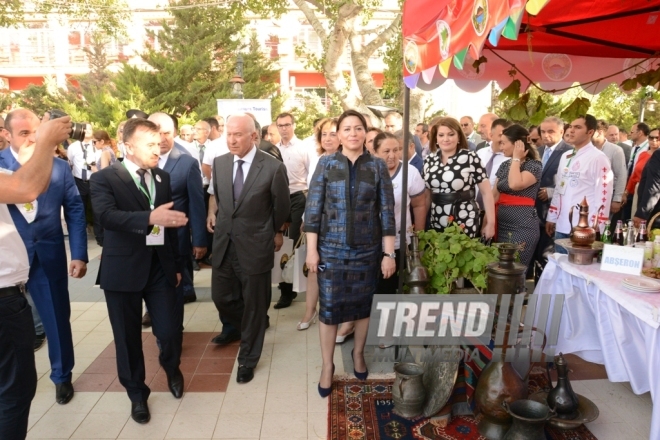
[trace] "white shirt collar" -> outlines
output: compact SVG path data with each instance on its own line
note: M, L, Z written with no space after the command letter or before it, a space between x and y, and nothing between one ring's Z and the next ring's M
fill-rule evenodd
M233 160L235 162L239 160L243 160L245 162L243 163L251 164L254 160L257 151L257 147L253 145L253 148L242 158L240 158L236 155L234 155Z
M140 176L137 174L137 170L141 168L140 167L129 159L125 158L123 162L127 169L131 175L131 177L136 178ZM147 173L151 174L151 170L149 169L148 168Z
M553 152L556 147L562 142L560 141L555 144L549 147L545 147L549 149L549 151Z
M162 169L167 162L168 158L172 151L175 147L173 145L173 148L169 151L166 153L161 155L160 154L158 167Z

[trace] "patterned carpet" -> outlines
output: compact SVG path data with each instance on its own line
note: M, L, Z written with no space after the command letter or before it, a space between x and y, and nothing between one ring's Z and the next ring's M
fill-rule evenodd
M362 382L355 379L336 382L329 402L330 410L328 425L328 439L335 440L487 440L478 433L476 419L470 416L456 416L444 429L435 425L427 418L421 417L409 420L394 414L391 391L393 380L369 380ZM550 427L546 428L546 440L597 440L586 427L582 426L578 429L567 431L558 430ZM547 378L540 374L533 374L529 380L530 393L549 387Z

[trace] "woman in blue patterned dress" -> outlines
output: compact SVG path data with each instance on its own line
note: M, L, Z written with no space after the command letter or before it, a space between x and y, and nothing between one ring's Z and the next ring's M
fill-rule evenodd
M338 324L355 320L355 347L353 352L354 372L359 379L366 379L368 373L364 357L364 351L373 296L376 291L379 270L385 279L393 275L395 270L394 250L395 236L394 201L392 184L385 161L369 154L365 147L367 125L363 115L353 110L347 110L338 118L337 131L341 146L338 152L321 158L311 181L306 205L304 230L307 234L307 265L310 271L318 274L320 303L319 318L323 367L318 387L319 394L324 397L330 394L334 369L333 358Z

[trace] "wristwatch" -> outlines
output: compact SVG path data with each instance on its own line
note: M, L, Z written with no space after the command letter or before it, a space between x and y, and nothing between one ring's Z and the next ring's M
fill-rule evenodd
M391 259L396 259L396 254L394 253L389 253L383 252L383 256L393 258Z

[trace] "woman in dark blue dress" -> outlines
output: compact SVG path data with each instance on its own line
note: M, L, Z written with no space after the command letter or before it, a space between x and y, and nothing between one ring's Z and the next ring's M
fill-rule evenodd
M321 158L312 178L307 199L304 230L307 234L307 265L310 271L318 274L320 303L319 318L323 367L318 389L323 398L330 393L334 368L333 359L338 324L349 321L355 321L354 372L358 378L366 379L368 373L364 357L364 351L373 296L376 292L379 270L385 279L393 275L395 270L394 249L395 236L394 201L392 184L387 167L384 161L369 154L365 147L366 131L366 121L359 112L348 110L339 117L337 124L337 134L341 144L339 152Z

